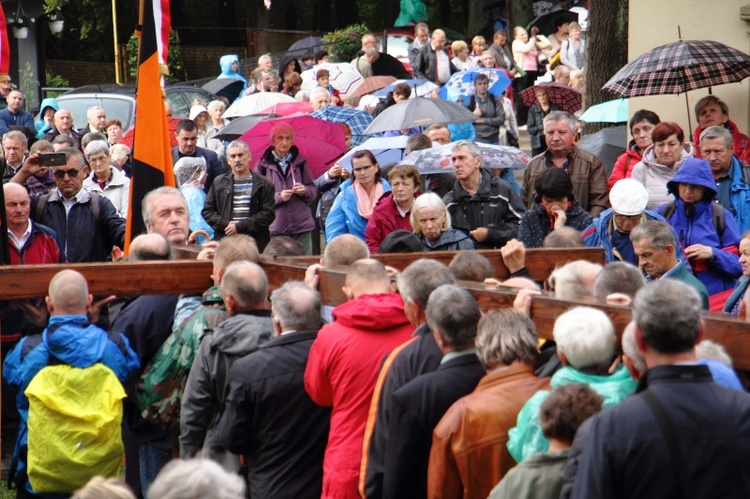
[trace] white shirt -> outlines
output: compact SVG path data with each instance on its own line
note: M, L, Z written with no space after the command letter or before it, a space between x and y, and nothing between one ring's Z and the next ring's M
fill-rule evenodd
M29 220L25 231L20 238L17 238L15 234L10 230L8 230L8 233L10 240L19 251L20 251L28 240L31 234L32 228L32 222L33 221Z
M439 50L435 50L437 66L436 78L439 83L442 84L446 82L450 79L450 60L448 56L443 49Z

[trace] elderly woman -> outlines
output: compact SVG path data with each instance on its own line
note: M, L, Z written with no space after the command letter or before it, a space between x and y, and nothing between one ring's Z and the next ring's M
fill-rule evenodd
M353 179L345 180L341 185L325 223L325 235L327 244L340 234L350 233L364 240L367 224L372 215L378 200L387 192L391 190L390 184L386 180L381 178L381 171L374 155L368 150L359 150L352 157L352 167Z
M649 195L649 201L646 208L652 210L674 199L667 190L667 184L684 163L686 159L694 155L694 149L691 143L685 141L684 133L680 126L672 122L662 122L653 128L652 137L653 144L644 151L642 161L634 166L631 177L644 185Z
M608 181L608 186L610 190L617 181L626 178L630 178L633 170L636 164L642 161L642 157L646 149L653 144L652 137L652 133L655 127L660 123L660 119L658 115L651 111L642 109L634 113L629 123L629 127L633 138L628 145L626 152L619 156L614 165Z
M207 125L208 119L209 117L207 109L204 105L196 104L191 107L189 114L189 119L195 122L198 134L197 143L197 147L207 148L207 142L209 129Z
M412 206L419 193L420 177L416 169L410 165L397 165L388 172L388 180L392 190L384 194L377 203L367 224L365 241L372 254L377 253L381 243L389 234L397 230L411 230L410 214Z
M83 181L83 187L92 192L96 191L109 200L114 206L119 216L126 218L128 214L130 181L123 172L112 166L110 160L110 151L106 141L98 140L87 144L85 151L85 157L93 173Z
M456 40L451 45L451 50L454 56L451 61L459 71L464 71L473 68L475 65L475 60L469 56L469 51L467 43L462 40Z
M562 42L560 49L560 63L572 70L578 70L583 69L584 63L584 53L585 49L583 40L581 40L581 26L576 22L571 22L568 26L568 39Z
M732 289L737 278L741 276L743 270L738 257L738 246L740 242L740 234L733 216L729 211L713 201L716 196L716 182L707 161L695 158L688 158L667 185L669 192L675 196L675 201L662 206L657 210L675 230L695 275L705 286L710 296Z
M476 36L472 38L471 43L472 50L469 56L478 59L486 49L486 39L482 36Z
M273 127L270 134L271 145L262 156L256 167L275 187L275 219L269 228L271 237L288 236L300 242L306 248L306 254L312 254L311 232L315 227L310 205L317 198L317 190L313 182L306 159L301 155L297 147L293 145L294 137L294 130L289 124L281 123Z
M563 367L550 378L550 385L553 389L571 383L585 383L603 398L605 407L610 407L619 403L636 390L636 384L623 364L610 372L615 356L615 344L616 340L612 323L606 314L599 310L587 307L576 307L559 316L555 322L553 330L554 339L557 345L557 352ZM517 418L517 426L509 431L508 450L517 463L532 454L547 451L550 443L543 435L540 423L540 406L549 395L549 391L543 390L538 392L527 401Z
M560 111L561 109L557 104L550 102L548 90L540 86L535 89L535 95L538 102L530 107L528 111L527 130L531 138L532 157L545 152L547 147L544 131L543 119L552 111Z
M476 245L469 235L459 230L451 229L451 218L443 201L435 193L429 192L416 199L413 205L410 220L414 232L419 238L425 251L451 251L475 249Z
M570 227L581 232L592 223L593 219L589 213L583 210L573 196L572 191L573 187L569 175L561 169L555 168L549 168L535 180L536 203L534 208L525 212L521 219L519 233L519 239L526 248L537 248L542 247L545 237L551 232L562 227Z
M118 144L122 141L123 137L123 132L122 123L117 119L112 119L106 123L105 129L107 136L107 141L110 146Z
M230 122L222 117L226 109L226 104L220 100L214 100L209 103L207 107L208 116L210 117L210 121L207 126L208 130L206 138L206 148L215 152L221 161L225 154L225 143L221 140L214 137L220 133L223 128Z

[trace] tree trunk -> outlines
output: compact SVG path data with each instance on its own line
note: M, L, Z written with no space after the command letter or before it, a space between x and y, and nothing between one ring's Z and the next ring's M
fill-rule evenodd
M454 14L451 9L450 0L438 0L439 14L439 26L451 26Z
M513 39L514 39L513 32L514 27L519 26L525 27L534 19L533 10L533 2L526 0L509 0L504 11L504 15L508 20L508 27L507 31L508 37L508 43L512 43ZM488 39L488 45L492 42Z
M591 0L589 12L585 44L585 71L584 106L587 107L614 99L614 95L601 90L602 86L620 69L627 63L628 31L628 0ZM608 125L601 123L587 123L584 128L584 133L594 133Z

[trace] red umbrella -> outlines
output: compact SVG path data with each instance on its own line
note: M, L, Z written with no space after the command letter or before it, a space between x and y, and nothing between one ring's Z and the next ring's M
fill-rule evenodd
M260 111L258 114L275 114L281 116L287 116L298 113L307 114L314 111L308 102L303 101L301 102L288 102L278 103Z
M582 94L578 91L561 83L551 82L544 82L526 89L519 93L522 100L523 106L530 107L538 102L535 93L536 89L543 88L547 90L549 95L550 101L560 106L562 110L570 113L574 113L582 108Z
M316 178L322 174L340 157L346 152L346 147L343 127L336 123L328 122L302 114L297 114L279 118L264 120L253 127L239 138L249 145L254 162L253 167L271 145L270 132L277 123L286 123L292 126L294 130L294 144L299 150L301 155L306 158L312 177Z

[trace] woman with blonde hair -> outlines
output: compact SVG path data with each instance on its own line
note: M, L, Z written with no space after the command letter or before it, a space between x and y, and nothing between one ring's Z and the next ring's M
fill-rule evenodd
M414 233L418 236L425 251L451 251L476 249L474 241L464 232L451 228L451 218L443 201L435 193L429 192L417 197L413 204L410 219Z

